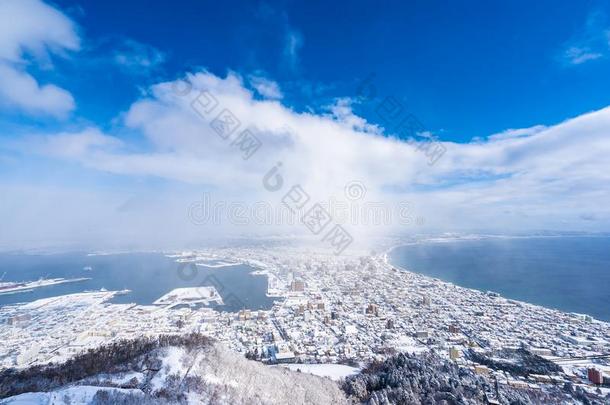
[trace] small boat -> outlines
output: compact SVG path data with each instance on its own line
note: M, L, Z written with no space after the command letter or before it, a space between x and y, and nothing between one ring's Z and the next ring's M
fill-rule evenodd
M82 270L87 271L91 271L94 269L90 266L86 266L82 268L84 269Z

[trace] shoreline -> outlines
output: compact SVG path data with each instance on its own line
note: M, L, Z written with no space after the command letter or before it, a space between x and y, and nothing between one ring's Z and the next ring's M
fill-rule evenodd
M81 282L91 280L91 278L74 278L70 279L64 278L51 278L49 279L41 279L36 281L18 282L13 283L13 286L3 287L5 288L0 289L0 296L3 295L15 294L27 292L32 292L36 289L52 286L64 284Z
M596 236L584 235L576 236L554 235L546 236L519 236L515 237L511 236L501 236L497 237L493 236L476 238L456 238L443 240L431 239L395 245L387 249L380 255L384 263L391 268L423 277L432 281L437 280L443 283L459 288L486 294L493 293L504 299L516 302L525 305L533 306L557 312L571 316L582 317L580 318L589 317L593 321L608 324L610 325L610 320L606 320L598 318L593 315L584 312L568 311L563 309L522 300L523 299L512 298L501 293L487 289L483 289L465 286L443 278L437 277L411 270L401 265L392 262L390 256L398 248L424 244L432 244L471 241L481 241L493 239L541 239L561 237L561 238L570 237L609 237L600 235Z

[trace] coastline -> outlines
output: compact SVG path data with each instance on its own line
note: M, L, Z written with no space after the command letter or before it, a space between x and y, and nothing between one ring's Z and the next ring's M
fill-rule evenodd
M503 236L487 235L475 237L434 238L394 245L386 250L381 254L382 260L386 265L397 270L417 275L431 281L435 281L443 283L447 285L463 289L473 292L488 294L495 294L504 299L525 305L532 306L558 312L566 315L580 317L588 317L593 321L610 325L610 320L602 319L589 313L583 312L566 310L555 307L508 296L502 293L488 289L472 287L460 284L446 279L442 277L438 277L410 269L403 265L392 261L391 257L396 249L406 247L427 244L440 244L458 242L466 242L481 241L497 239L529 239L572 238L581 238L591 237L608 238L608 235L551 235L509 236Z
M386 359L396 352L417 354L433 350L441 357L472 370L472 350L487 358L511 362L516 349L525 356L545 356L545 360L556 365L549 378L559 382L582 378L587 369L610 347L610 324L525 302L512 300L464 287L410 271L402 266L393 267L389 251L357 258L350 256L337 258L305 251L273 251L249 249L215 250L216 256L249 263L253 267L239 277L243 277L253 271L266 272L271 280L278 279L277 290L288 299L283 302L276 300L270 309L220 311L199 305L163 306L112 302L108 300L114 292L95 292L55 297L26 304L0 308L0 320L7 320L0 333L4 333L6 344L0 352L0 367L22 367L67 359L75 352L134 335L182 334L193 330L215 339L234 352L256 354L256 359L268 363L292 362L302 364L297 367L327 370L331 364L365 364ZM509 385L520 378L519 370L508 375L499 367L497 374L500 384ZM181 290L170 294L190 300L199 296L197 288ZM294 271L302 278L305 288L293 292L290 284ZM40 319L46 319L44 334L50 337L39 347ZM523 384L539 384L535 379L519 380ZM610 364L602 361L601 366L610 368Z

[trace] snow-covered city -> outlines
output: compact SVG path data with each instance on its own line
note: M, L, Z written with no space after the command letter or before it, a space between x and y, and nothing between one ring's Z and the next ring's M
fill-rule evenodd
M314 364L311 372L338 378L353 374L372 361L385 359L397 353L420 353L431 351L495 384L509 386L515 389L540 390L568 383L604 397L610 390L598 387L610 377L610 324L582 315L562 312L504 298L495 293L467 289L393 267L385 254L346 257L289 248L268 250L243 248L193 251L170 254L179 272L197 272L197 264L212 260L227 260L226 269L237 263L247 264L268 278L268 295L276 299L270 310L243 309L236 312L222 311L223 299L240 299L215 279L207 279L205 285L170 292L152 305L116 304L107 302L115 295L129 293L125 291L98 291L48 298L20 305L0 307L0 367L24 368L39 364L60 363L88 349L134 337L197 333L216 339L235 352L269 365L285 364L306 372ZM211 301L222 305L210 308Z

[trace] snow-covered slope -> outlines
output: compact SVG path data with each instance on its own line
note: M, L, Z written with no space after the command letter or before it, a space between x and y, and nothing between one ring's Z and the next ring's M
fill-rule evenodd
M337 404L346 403L345 396L334 381L316 376L295 372L285 368L266 366L260 363L248 360L217 343L210 343L206 345L159 347L124 364L53 389L49 392L27 393L6 398L0 402L6 404L140 404L188 403L193 404Z
M115 395L124 395L135 399L138 398L144 399L144 393L138 390L128 389L110 388L91 386L75 386L60 389L52 392L45 392L27 393L5 399L0 402L1 404L22 405L40 405L63 404L89 404L95 401L93 399L101 397L97 394L104 391L108 393L108 397Z

